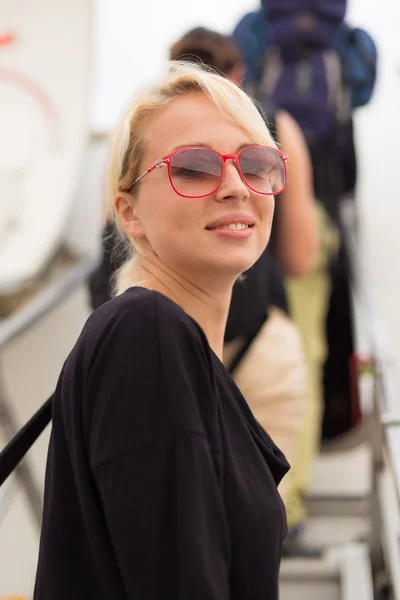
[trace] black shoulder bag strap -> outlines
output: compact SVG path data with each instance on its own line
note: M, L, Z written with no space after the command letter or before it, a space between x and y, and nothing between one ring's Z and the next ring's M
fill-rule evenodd
M7 445L0 454L0 487L9 476L16 468L27 452L31 447L51 420L54 395L54 393L39 409Z
M235 370L239 365L245 355L267 319L267 314L263 321L263 322L257 330L252 332L247 338L243 346L239 349L238 353L234 357L232 362L229 366L229 371L232 376Z
M239 365L241 361L246 354L252 343L265 323L267 319L267 313L263 321L260 325L257 330L253 331L247 338L243 346L239 349L238 353L234 357L232 362L229 366L229 371L232 375L235 370ZM276 118L275 111L269 108L269 110L260 112L270 132L276 143L278 143L278 138L276 122Z

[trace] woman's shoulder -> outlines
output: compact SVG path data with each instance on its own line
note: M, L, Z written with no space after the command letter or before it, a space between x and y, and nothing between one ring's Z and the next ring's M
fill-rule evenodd
M123 350L125 345L144 351L150 348L153 352L168 351L174 346L184 346L191 345L200 349L208 345L203 332L197 324L179 305L160 293L137 286L130 288L119 296L107 302L94 311L87 320L81 335L83 345L94 351L98 348L114 346Z
M84 436L88 445L91 465L97 465L116 456L123 455L141 445L157 441L160 436L168 436L177 431L206 433L203 416L207 408L199 401L213 394L209 354L201 331L183 309L159 293L140 288L132 288L120 296L99 307L89 318L74 349L66 360L57 388L55 413L70 423L66 426L71 435L74 428L72 420L78 415L82 419Z

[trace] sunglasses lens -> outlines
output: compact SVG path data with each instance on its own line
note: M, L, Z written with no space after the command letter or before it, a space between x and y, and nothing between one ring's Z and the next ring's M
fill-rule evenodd
M279 194L285 186L285 168L283 160L278 152L271 148L259 147L252 147L244 149L241 153L239 161L243 176L250 188L259 193L264 194Z
M222 172L222 162L219 156L213 150L195 148L181 151L174 155L170 163L170 172L173 185L176 191L180 194L188 197L205 196L214 192L220 183Z

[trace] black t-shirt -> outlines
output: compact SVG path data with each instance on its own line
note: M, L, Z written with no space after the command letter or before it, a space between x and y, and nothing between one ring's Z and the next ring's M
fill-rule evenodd
M181 308L160 294L136 286L92 313L62 370L56 390L46 476L43 523L34 600L125 600L277 600L281 544L286 532L285 510L276 486L288 469L287 461L255 419L230 375L210 348L201 329Z

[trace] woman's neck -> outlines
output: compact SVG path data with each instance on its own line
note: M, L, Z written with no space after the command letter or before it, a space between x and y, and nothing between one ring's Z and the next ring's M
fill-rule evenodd
M219 285L218 288L202 281L201 284L195 283L163 266L162 268L152 262L143 261L142 265L138 267L138 275L143 286L149 289L160 292L180 306L190 316L197 322L204 332L210 346L217 356L222 360L224 337L234 280L224 286Z

